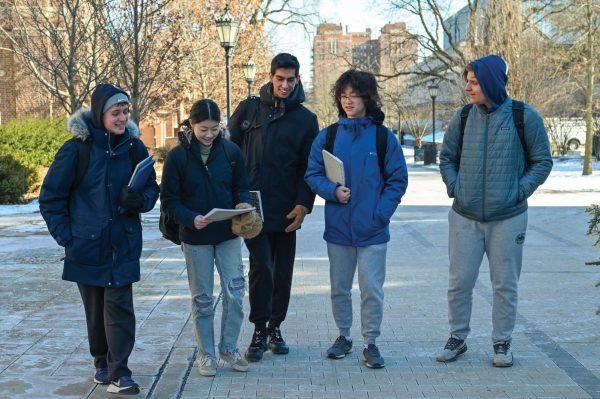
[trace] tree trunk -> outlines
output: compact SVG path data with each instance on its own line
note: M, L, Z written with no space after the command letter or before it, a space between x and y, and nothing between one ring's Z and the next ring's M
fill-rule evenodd
M587 0L586 7L587 41L587 54L585 98L586 141L582 175L592 175L592 159L593 133L593 117L592 112L594 85L594 71L595 53L594 49L595 43L594 31L595 27L595 21L593 9L592 0Z

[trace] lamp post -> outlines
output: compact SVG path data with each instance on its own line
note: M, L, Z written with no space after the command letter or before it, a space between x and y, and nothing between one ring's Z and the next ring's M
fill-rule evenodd
M231 53L236 43L238 32L239 32L240 22L235 20L229 10L229 4L225 8L223 15L215 18L215 22L221 45L225 49L226 65L226 87L227 109L227 117L229 120L231 107L230 92L230 59Z
M437 145L435 139L435 100L438 94L438 92L439 86L434 83L428 86L428 88L429 94L432 100L432 120L433 142L434 154L433 163L436 164L437 162Z
M257 68L256 64L251 60L250 60L242 66L245 79L248 85L248 96L249 98L252 94L251 92L252 84L254 80Z

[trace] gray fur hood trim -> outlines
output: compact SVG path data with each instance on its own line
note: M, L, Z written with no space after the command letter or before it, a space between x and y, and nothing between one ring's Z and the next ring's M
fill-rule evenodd
M88 124L85 122L87 121L91 124L91 109L80 109L70 116L67 121L67 129L74 137L79 138L83 140L87 139L91 134L89 130ZM140 131L137 125L132 121L128 120L126 127L126 129L132 137L136 138L140 138Z

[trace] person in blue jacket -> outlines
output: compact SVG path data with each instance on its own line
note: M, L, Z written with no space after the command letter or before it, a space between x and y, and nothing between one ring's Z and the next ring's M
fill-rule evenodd
M326 200L324 238L327 242L330 270L332 312L340 335L327 351L327 357L337 359L345 357L352 349L350 330L352 323L352 309L351 290L354 277L357 267L361 301L361 328L364 341L363 358L368 368L384 368L384 360L376 344L382 322L387 243L390 239L389 223L407 188L407 168L402 150L394 135L387 129L387 148L384 161L384 170L380 170L376 145L377 125L381 125L384 119L375 77L367 72L351 70L342 73L331 90L339 112L337 132L335 137L333 154L344 162L345 186L327 180L322 153L326 142L327 128L321 131L312 144L305 180L313 191Z
M513 101L506 92L508 66L499 55L487 55L468 64L462 74L466 82L465 90L473 105L467 116L463 134L461 134L461 109L457 110L448 127L440 154L440 171L449 196L454 199L449 215L449 267L448 314L451 334L443 350L436 356L439 362L452 362L467 351L466 339L470 331L473 289L477 280L483 254L487 255L493 294L492 315L493 367L509 367L513 365L513 355L510 349L517 311L518 287L527 223L527 199L548 176L553 166L548 138L542 118L530 105L524 104L524 144L520 139L513 115Z
M240 355L237 344L243 318L243 301L245 290L240 236L250 239L259 234L262 224L256 210L247 215L237 216L237 220L212 221L204 217L212 208L250 208L249 186L244 164L239 146L224 138L220 124L221 113L216 103L208 98L193 103L189 117L181 127L190 134L181 135L181 143L170 151L164 164L161 187L161 202L168 213L179 225L179 235L187 267L187 273L192 299L192 313L199 352L198 373L203 376L215 376L217 371L214 331L214 306L213 302L214 268L219 272L223 296L220 341L218 345L220 358L237 371L244 372L248 370L248 362ZM249 230L244 229L249 225L255 225Z
M148 156L148 151L140 139L139 129L129 118L130 102L127 93L112 84L99 84L92 93L91 108L75 112L67 121L67 128L75 136L60 148L42 184L39 201L41 213L51 234L58 244L65 248L63 279L77 283L85 308L89 345L96 369L94 383L109 384L107 392L121 394L138 394L139 388L131 377L132 373L128 366L128 359L134 346L136 324L133 304L132 283L140 280L140 259L142 248L142 228L139 213L150 211L154 206L159 194L155 173L151 172L142 190L138 191L127 186L135 165ZM83 166L78 147L86 144L83 151L89 151L89 162L81 180L77 181L77 169Z

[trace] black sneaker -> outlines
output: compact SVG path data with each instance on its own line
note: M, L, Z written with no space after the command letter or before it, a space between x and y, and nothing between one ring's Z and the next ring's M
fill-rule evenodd
M384 359L381 355L378 348L375 344L369 344L368 347L363 350L363 359L367 367L372 368L378 369L379 368L383 368L385 365Z
M245 354L246 360L250 362L257 362L261 360L264 352L268 350L267 339L267 335L266 331L262 330L255 330L253 335L252 340Z
M503 342L498 342L493 345L494 351L493 362L493 366L498 367L511 367L513 364L513 356L512 352L510 348L510 342L505 341Z
M467 346L464 340L459 339L451 336L448 340L442 352L437 355L436 360L439 362L452 362L456 360L460 355L464 354L467 350Z
M352 340L348 340L343 336L339 336L331 347L326 352L328 358L335 359L339 359L343 358L352 351Z
M289 347L286 343L282 337L280 328L278 327L268 328L269 341L268 346L270 350L273 354L289 354Z

